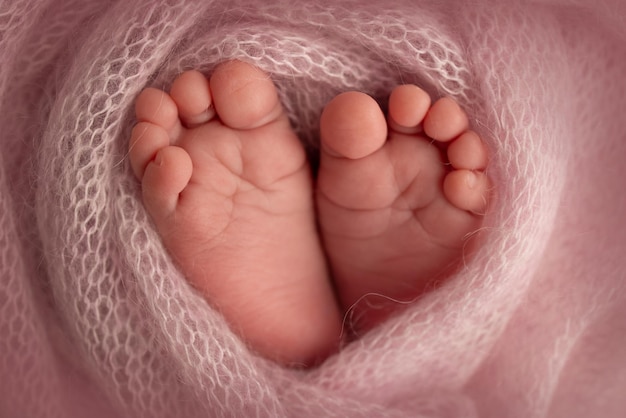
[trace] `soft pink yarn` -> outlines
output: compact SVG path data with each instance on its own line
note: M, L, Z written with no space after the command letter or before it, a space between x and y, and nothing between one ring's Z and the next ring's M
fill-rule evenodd
M626 413L626 197L624 191L626 147L626 4L621 0L545 0L510 2L447 0L336 1L264 0L203 1L4 0L0 5L0 371L0 417L623 417ZM316 125L322 105L336 93L355 88L383 99L392 84L416 82L435 95L452 95L470 112L472 124L489 142L492 174L498 196L485 220L482 249L444 286L415 303L403 314L349 346L318 369L308 372L285 370L252 355L220 318L187 284L170 261L144 211L125 154L135 96L147 85L165 87L180 70L195 67L207 72L219 61L234 57L254 62L272 75L303 139L315 150Z

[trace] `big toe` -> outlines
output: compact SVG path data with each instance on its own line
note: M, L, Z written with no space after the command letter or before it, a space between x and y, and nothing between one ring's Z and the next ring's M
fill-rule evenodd
M356 92L348 92L336 96L325 108L322 114L320 123L322 146L322 150L327 154L334 157L341 157L351 159L357 159L365 157L380 149L385 143L387 136L387 124L384 116L379 106L374 99L364 93Z
M277 119L282 114L282 109L275 86L270 77L260 69L244 62L238 61L231 61L218 65L210 80L210 87L216 111L222 122L229 127L241 130L254 129L265 125Z

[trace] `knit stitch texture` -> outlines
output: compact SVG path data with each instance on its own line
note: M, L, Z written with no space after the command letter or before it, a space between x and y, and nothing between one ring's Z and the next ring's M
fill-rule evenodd
M622 0L545 0L506 2L447 0L322 0L318 1L206 0L3 0L0 4L0 364L0 417L423 417L623 417L626 412L626 197L623 180L626 176L626 6ZM167 88L177 73L194 68L209 74L216 64L233 57L251 62L271 74L294 126L313 156L317 147L318 121L323 105L339 91L362 90L382 101L396 83L417 83L434 97L453 96L469 113L472 127L484 137L492 155L489 172L497 192L481 233L482 248L447 283L410 306L404 313L356 341L313 371L287 370L255 356L229 329L223 319L190 287L169 258L142 205L139 186L131 173L126 153L136 95L147 86Z

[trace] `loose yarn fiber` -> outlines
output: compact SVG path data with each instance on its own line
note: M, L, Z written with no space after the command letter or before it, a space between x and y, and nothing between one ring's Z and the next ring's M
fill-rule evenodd
M544 0L509 2L442 0L336 1L176 0L3 0L0 4L0 410L0 417L621 417L626 413L626 261L626 196L624 189L626 146L626 5L620 0ZM479 236L482 246L447 283L417 301L402 314L348 346L317 369L309 371L286 370L253 355L187 283L168 256L141 204L138 184L131 175L126 153L136 95L147 86L167 88L177 73L194 67L208 74L218 62L235 58L249 61L271 74L298 133L314 156L317 145L317 123L324 104L337 93L352 89L367 92L383 102L392 85L416 82L435 97L451 95L469 112L472 126L488 141L496 197Z

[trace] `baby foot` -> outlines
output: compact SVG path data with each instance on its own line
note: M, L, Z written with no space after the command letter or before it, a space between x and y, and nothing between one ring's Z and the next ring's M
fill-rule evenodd
M340 335L340 317L332 289L328 281L324 258L317 236L309 168L303 148L293 131L279 101L275 87L269 77L256 68L234 60L218 66L209 80L197 71L185 72L175 80L169 94L151 87L143 91L136 102L137 124L133 130L130 142L130 162L137 177L141 180L144 204L169 252L189 280L251 346L262 355L286 364L301 363L309 364L335 349Z
M367 95L355 92L343 93L329 103L323 113L321 123L322 151L318 183L317 202L320 226L341 303L350 315L353 327L359 330L370 328L388 316L400 302L408 302L457 267L462 258L468 235L479 228L487 202L489 182L483 171L487 163L487 151L479 136L468 129L468 119L464 111L450 98L441 99L431 106L430 96L416 86L404 85L396 88L389 98L389 115L387 121L377 103Z

